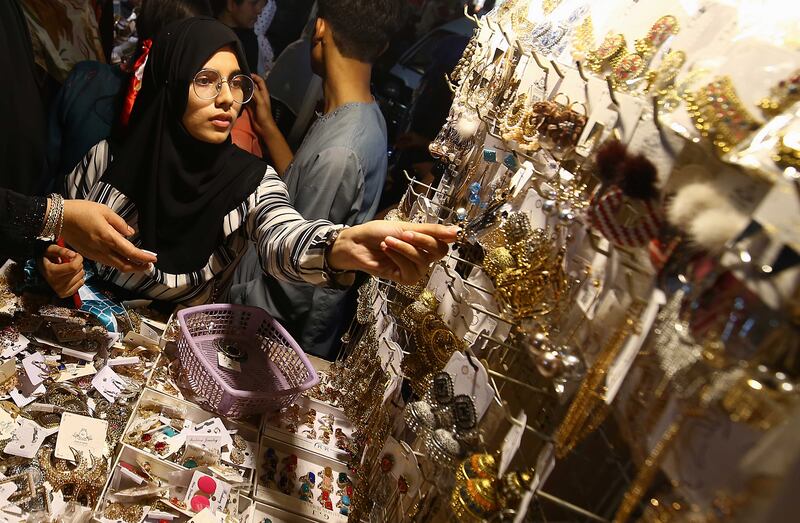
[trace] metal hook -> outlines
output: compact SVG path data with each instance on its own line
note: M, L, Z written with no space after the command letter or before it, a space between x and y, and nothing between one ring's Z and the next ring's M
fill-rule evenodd
M432 185L426 184L409 175L408 170L403 170L404 175L409 183L419 185L423 187L427 190L438 194L447 195L447 193L439 189L434 188Z
M480 26L480 19L476 16L470 14L468 4L465 3L464 8L464 16L475 23L476 25Z
M472 283L467 280L462 279L462 281L465 285L482 292L488 295L492 295L492 291L486 289ZM453 279L455 279L451 273L452 269L446 264L443 264L446 274Z
M478 333L478 338L484 339L494 344L498 347L502 347L518 353L519 349L520 348L509 345L502 341L492 337L486 334L482 331L482 332Z
M449 75L450 74L445 73L444 78L445 76L445 82L452 94L456 94L457 90L455 84L450 80Z
M539 68L545 72L549 72L549 68L544 65L541 61L541 60L535 50L531 50L531 55Z
M587 235L589 240L590 245L594 251L606 257L610 257L610 251L605 250L601 249L599 244L600 238L594 234L593 230L589 230Z
M565 77L564 73L561 71L557 64L554 60L550 59L549 62L558 77L563 80Z
M603 523L607 523L608 520L568 502L547 493L541 490L540 490L535 493L539 497L590 519Z
M577 69L579 76L585 83L586 83L590 82L584 71L582 62L579 59L576 63Z
M615 106L619 107L619 103L617 99L612 77L610 75L606 75L606 81L611 101Z
M652 97L653 120L654 124L659 131L661 131L662 127L660 119L659 110L658 95Z
M516 426L521 427L530 432L545 442L552 442L553 438L541 432L532 426L522 423L511 414L510 407L507 401L501 399L500 405L503 409L506 420L511 424Z

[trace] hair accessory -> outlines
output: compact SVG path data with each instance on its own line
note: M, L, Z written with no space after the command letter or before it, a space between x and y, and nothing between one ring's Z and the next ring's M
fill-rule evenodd
M792 75L785 79L780 81L777 85L771 88L770 95L759 102L759 106L765 116L771 118L785 111L795 103L800 101L800 70L796 70Z
M730 77L722 76L695 92L688 92L685 96L689 111L697 129L703 136L711 139L714 146L719 154L727 153L744 140L761 125L749 112L739 97Z

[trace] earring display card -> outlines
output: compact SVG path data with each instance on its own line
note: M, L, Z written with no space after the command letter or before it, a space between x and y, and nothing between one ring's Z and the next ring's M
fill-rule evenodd
M3 349L0 357L5 358L12 358L27 348L30 342L25 336L20 333L16 333L16 339L9 341L4 341L0 345Z
M200 472L196 471L193 476L184 501L189 508L195 512L201 512L205 509L210 508L212 513L216 513L222 511L226 507L231 491L231 485Z
M92 381L92 385L105 399L111 403L115 402L117 398L125 387L125 382L111 367L105 366L101 371L96 374Z
M278 413L264 416L263 435L343 463L348 459L347 449L349 445L353 430L352 426L339 409L317 401L300 397L296 403Z
M33 421L26 418L19 417L17 420L17 427L14 432L11 439L6 445L3 451L5 454L17 456L29 459L34 457L48 434L43 428Z
M101 459L107 452L106 436L108 429L108 421L77 415L66 411L62 416L55 448L55 456L62 459L66 459L71 461L77 459L72 450L82 453L90 453L95 459Z
M352 485L348 469L345 465L301 449L267 438L262 438L254 494L256 499L315 521L346 523L348 519L352 489Z

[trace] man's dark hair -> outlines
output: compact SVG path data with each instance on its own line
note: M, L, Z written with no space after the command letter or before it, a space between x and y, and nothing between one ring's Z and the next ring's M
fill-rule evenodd
M172 22L195 16L212 16L211 7L208 0L143 0L136 20L137 32L140 40L155 38L163 27Z
M210 0L211 7L213 15L213 17L218 17L224 12L227 7L227 0ZM241 5L244 0L234 0L237 5Z
M330 24L335 44L343 56L365 62L374 63L386 48L394 34L404 26L406 0L318 0L318 16Z

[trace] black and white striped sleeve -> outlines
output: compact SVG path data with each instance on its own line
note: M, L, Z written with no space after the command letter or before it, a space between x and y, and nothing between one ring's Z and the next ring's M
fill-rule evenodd
M324 220L307 221L292 207L285 184L270 167L256 192L250 198L250 207L246 224L248 236L256 245L260 258L262 267L265 272L281 280L300 283L304 282L316 285L330 285L345 286L353 284L353 273L330 273L326 271L325 252L331 233L344 227Z
M67 175L65 182L65 197L69 199L89 199L89 195L96 184L105 172L110 162L110 150L106 141L101 141L92 148L70 174Z

